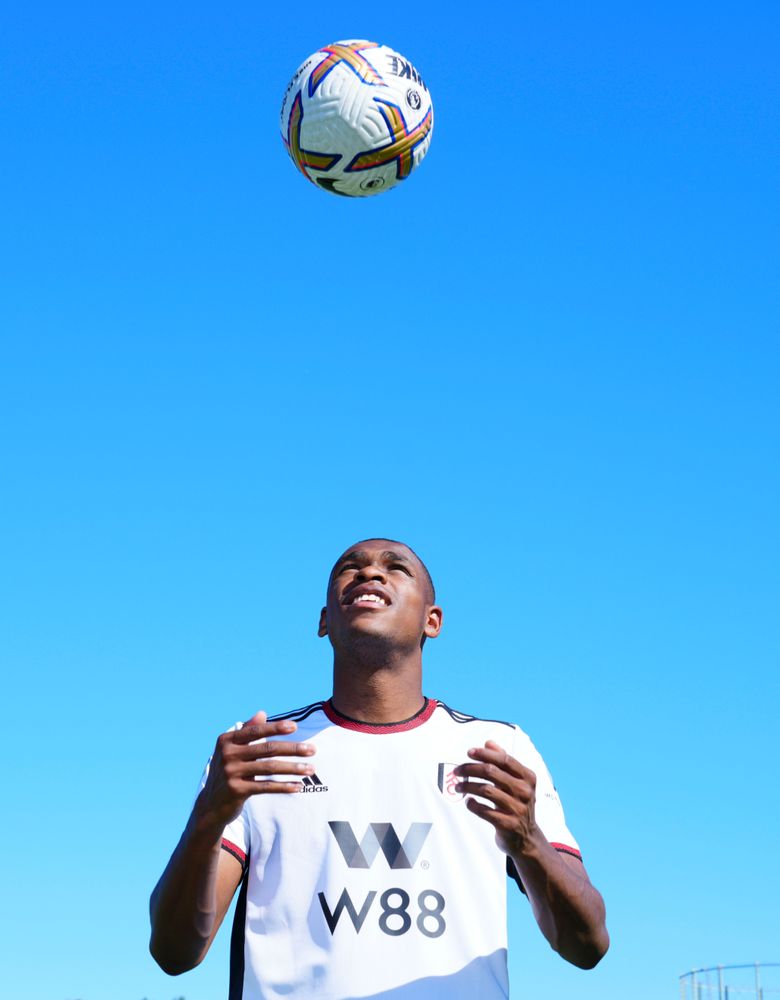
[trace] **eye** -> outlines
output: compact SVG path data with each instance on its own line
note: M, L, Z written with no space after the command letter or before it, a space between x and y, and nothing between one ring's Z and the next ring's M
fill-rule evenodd
M338 571L339 575L344 572L348 570L357 569L358 567L356 563L352 562L350 563L346 563L341 566Z
M412 573L406 565L398 563L390 564L389 568L392 570L400 570L409 576L412 576Z

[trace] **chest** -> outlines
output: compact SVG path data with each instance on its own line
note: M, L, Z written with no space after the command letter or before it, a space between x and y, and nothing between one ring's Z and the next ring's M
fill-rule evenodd
M492 827L469 812L461 795L455 791L454 766L465 761L474 733L459 731L433 734L409 733L390 738L328 731L312 739L318 751L312 761L316 772L305 779L303 791L294 795L258 796L251 802L251 851L255 863L264 866L272 862L310 872L316 881L326 878L331 871L394 872L402 879L414 879L416 874L482 857L486 864L503 866L495 845Z

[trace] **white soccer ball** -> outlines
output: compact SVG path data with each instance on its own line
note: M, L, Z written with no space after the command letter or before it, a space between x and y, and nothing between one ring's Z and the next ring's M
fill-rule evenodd
M310 56L295 73L283 98L280 123L282 138L295 166L314 184L335 194L360 197L384 192L407 178L427 154L433 127L433 109L429 92L419 73L409 61L387 46L364 40L346 40L327 45Z

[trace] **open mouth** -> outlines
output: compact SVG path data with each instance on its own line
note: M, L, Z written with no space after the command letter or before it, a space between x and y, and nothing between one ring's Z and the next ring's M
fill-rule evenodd
M349 607L370 607L374 608L387 607L391 603L387 597L376 588L369 588L359 587L344 597L342 605Z

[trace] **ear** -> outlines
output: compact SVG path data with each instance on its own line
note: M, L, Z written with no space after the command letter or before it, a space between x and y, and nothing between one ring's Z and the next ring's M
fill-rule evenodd
M324 606L321 611L319 622L318 632L317 633L319 637L323 637L327 635L326 610Z
M441 608L437 606L431 606L428 611L424 631L425 638L434 638L438 636L441 630L443 623L443 613Z

